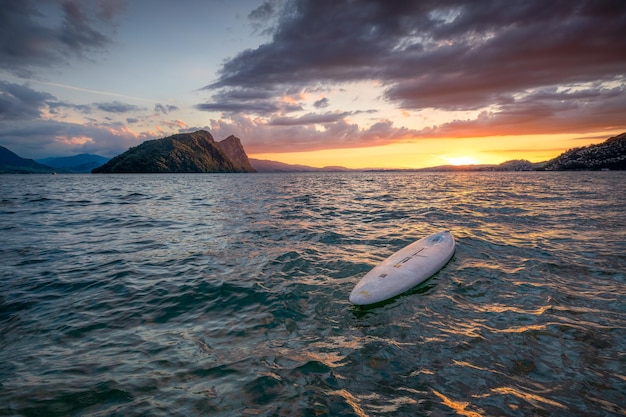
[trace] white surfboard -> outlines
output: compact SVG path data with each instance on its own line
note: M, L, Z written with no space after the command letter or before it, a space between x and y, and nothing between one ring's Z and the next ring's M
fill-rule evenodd
M455 240L450 231L443 231L429 236L410 244L392 255L370 271L356 284L349 297L351 303L357 305L366 305L380 302L401 294L428 279L438 271L452 258L455 248Z

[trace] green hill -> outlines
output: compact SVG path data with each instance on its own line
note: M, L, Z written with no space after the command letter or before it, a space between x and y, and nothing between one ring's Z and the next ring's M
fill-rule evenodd
M608 139L604 142L597 144L571 149L560 155L556 158L546 162L542 169L549 170L626 170L626 133L621 134Z

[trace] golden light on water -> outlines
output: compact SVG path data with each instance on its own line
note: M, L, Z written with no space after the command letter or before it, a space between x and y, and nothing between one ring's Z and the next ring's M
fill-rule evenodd
M562 408L566 408L563 404L541 396L532 393L524 392L520 390L509 387L500 387L492 389L492 391L500 394L507 395L512 395L519 398L527 401L537 406L539 402L540 403L556 406Z
M469 402L465 402L455 401L451 399L443 394L433 389L433 393L441 399L444 405L448 406L460 415L468 417L483 417L480 413L472 411L466 409L470 404Z
M355 414L360 417L369 417L359 405L357 398L353 396L350 392L344 389L340 390L335 391L328 393L331 395L337 395L343 397L348 405L352 408Z

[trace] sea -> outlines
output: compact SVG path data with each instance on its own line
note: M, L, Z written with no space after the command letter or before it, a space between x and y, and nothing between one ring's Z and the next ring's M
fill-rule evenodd
M626 172L486 172L461 173L375 172L248 174L0 175L0 416L625 416L626 409ZM361 277L391 254L418 239L442 230L451 230L457 245L453 258L431 279L406 293L371 307L351 306L347 296Z

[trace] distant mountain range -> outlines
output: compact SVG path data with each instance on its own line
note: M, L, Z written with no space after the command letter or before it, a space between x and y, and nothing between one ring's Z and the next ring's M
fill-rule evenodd
M80 154L75 156L63 157L52 157L35 160L42 164L55 169L59 172L76 173L86 173L91 172L91 170L109 161L109 159L98 155L88 154Z
M319 168L304 165L290 164L268 160L262 160L250 158L249 160L252 166L259 172L327 172L352 171L348 168L337 166L330 166Z
M4 147L0 146L0 173L49 173L54 170L50 167L39 163L31 159L26 159L21 157Z
M227 172L297 172L354 171L343 167L331 167L317 168L304 165L294 165L273 161L248 158L240 140L236 136L231 136L219 142L215 141L209 132L201 131L175 135L161 139L147 141L111 159L96 155L83 154L70 157L46 158L37 161L20 157L5 147L0 146L0 173L41 173L64 172L70 173L89 172ZM572 170L626 170L626 132L600 143L568 150L554 159L539 163L532 163L526 160L514 160L495 165L473 165L457 166L447 165L418 169L391 171L417 171L421 172L462 171L526 171L539 170L543 171ZM390 171L385 169L367 171Z
M193 133L186 133L174 135L165 138L146 141L113 158L103 165L92 170L93 173L180 173L255 172L248 159L239 139L232 135L217 143L209 132L201 130Z

